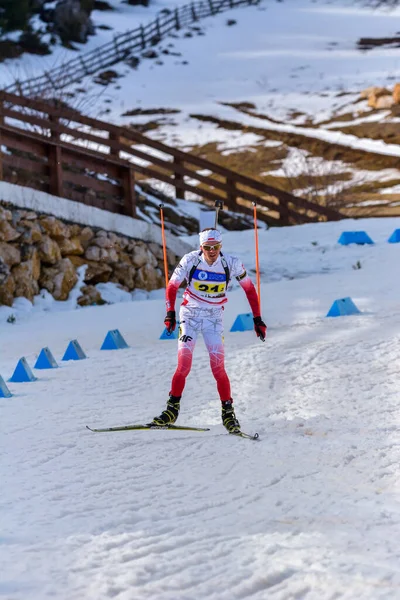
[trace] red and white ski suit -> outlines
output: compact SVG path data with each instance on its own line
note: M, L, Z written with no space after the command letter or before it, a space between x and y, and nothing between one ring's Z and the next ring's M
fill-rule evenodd
M225 370L224 359L223 315L224 305L227 301L227 276L223 261L228 268L230 279L236 278L245 292L254 316L260 316L259 302L256 290L242 263L239 258L221 253L211 267L206 261L203 254L198 251L194 251L184 255L175 269L166 290L166 301L167 311L174 310L177 292L180 285L184 280L189 281L190 274L194 265L195 267L191 280L184 293L179 315L178 365L172 379L171 394L178 397L182 395L186 380L191 368L194 349L198 334L201 332L209 354L211 370L216 380L218 391L221 401L225 401L231 399L230 381Z

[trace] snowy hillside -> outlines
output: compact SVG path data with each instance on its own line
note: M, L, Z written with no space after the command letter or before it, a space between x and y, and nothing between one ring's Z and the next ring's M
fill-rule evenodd
M0 524L0 598L7 600L107 600L233 600L329 600L395 600L400 597L399 553L400 509L398 498L399 426L398 389L400 327L398 269L400 245L386 243L393 230L400 227L398 218L260 230L261 296L264 317L269 327L266 344L261 344L252 332L228 332L237 314L249 311L241 288L232 290L225 316L227 369L231 378L236 409L243 430L261 434L258 443L226 435L220 421L217 395L203 342L199 340L178 423L211 428L207 433L143 432L92 434L84 427L148 421L163 408L176 360L176 342L158 340L163 327L164 305L163 298L75 310L19 311L14 325L0 319L0 375L9 379L19 358L24 355L32 367L41 347L49 346L60 366L57 370L35 371L37 382L7 384L14 396L0 400L2 430ZM224 234L224 251L240 254L249 269L254 269L254 239L250 232ZM350 296L362 314L337 318L324 317L335 299ZM365 229L376 244L372 246L342 246L336 243L342 231ZM99 351L107 330L119 328L131 348L117 351ZM87 360L60 362L68 342L76 337L87 354Z
M400 198L398 105L379 110L370 107L368 98L360 93L371 86L383 88L389 99L396 83L400 83L397 21L400 11L399 5L365 0L263 0L257 5L238 8L208 17L165 37L153 49L154 59L140 52L106 70L105 77L92 75L56 94L84 113L138 130L151 137L202 156L274 186L314 201L323 201L351 216L398 215ZM114 36L152 22L161 10L188 3L183 0L171 4L161 0L150 2L149 7L131 6L117 0L109 0L114 10L94 10L92 15L96 33L87 44L68 50L58 47L47 57L27 56L1 64L0 84L6 86L18 79L23 80L51 70L112 40ZM165 184L150 182L168 194Z

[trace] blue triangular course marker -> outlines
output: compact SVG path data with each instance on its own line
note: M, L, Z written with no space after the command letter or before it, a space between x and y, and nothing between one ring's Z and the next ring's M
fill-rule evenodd
M16 367L12 376L8 381L11 382L30 382L38 380L33 374L32 370L28 364L25 357L22 357L18 362Z
M8 398L12 396L12 395L7 386L3 378L0 375L0 398Z
M159 338L161 340L174 340L178 338L178 325L180 324L177 324L177 328L171 333L168 333L167 329L165 328Z
M354 303L350 297L335 300L326 316L329 317L334 317L350 315L356 314L360 314L361 312Z
M344 245L348 245L353 243L361 245L366 244L374 244L373 240L370 237L365 231L348 231L342 233L338 240L338 243Z
M53 355L48 347L44 347L41 351L34 366L35 369L45 369L58 368L58 365Z
M388 241L390 243L399 243L400 241L400 229L396 229L389 238Z
M112 350L130 348L121 334L118 329L114 330L109 330L105 338L101 347L101 350Z
M69 344L62 359L62 361L74 360L81 360L86 358L86 356L78 341L76 340L72 340Z
M238 315L235 320L230 330L231 332L238 331L246 331L254 329L254 324L253 317L252 313L244 313Z

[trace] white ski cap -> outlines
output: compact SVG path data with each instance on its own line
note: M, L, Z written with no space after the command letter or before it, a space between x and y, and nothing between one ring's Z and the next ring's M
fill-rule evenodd
M204 231L200 232L199 236L200 240L200 245L206 244L209 243L211 244L222 243L222 238L221 234L218 230L214 229L209 229Z

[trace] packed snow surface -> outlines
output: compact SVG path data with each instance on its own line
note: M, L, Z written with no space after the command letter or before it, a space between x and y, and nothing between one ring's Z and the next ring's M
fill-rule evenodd
M399 355L400 331L398 267L400 246L386 241L400 225L400 219L370 219L259 231L262 311L269 328L265 345L252 332L229 332L236 315L250 311L242 290L237 286L231 291L226 313L226 365L231 379L236 411L244 431L260 433L259 442L230 437L221 425L219 402L203 342L200 338L183 398L179 424L210 427L208 432L143 431L95 434L85 429L86 424L96 427L148 421L163 409L176 361L176 341L158 339L163 330L164 302L162 297L90 308L61 310L60 304L19 302L0 311L0 373L7 382L22 355L32 367L42 347L49 347L60 366L56 370L33 370L37 380L29 383L6 383L14 396L1 399L0 597L9 600L101 600L114 597L120 600L267 600L400 599L400 483L398 466L400 457ZM253 231L224 233L224 250L239 255L251 273L255 265ZM332 318L325 317L334 300L350 296L362 314ZM370 246L342 246L336 242L343 231L366 230L376 244ZM108 330L118 328L130 347L124 350L104 351L99 349ZM61 362L68 341L77 339L88 356L86 360ZM195 237L185 240L195 248ZM16 323L5 320L12 312Z

